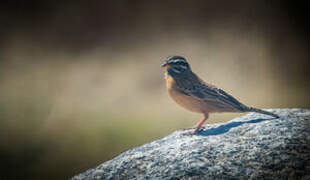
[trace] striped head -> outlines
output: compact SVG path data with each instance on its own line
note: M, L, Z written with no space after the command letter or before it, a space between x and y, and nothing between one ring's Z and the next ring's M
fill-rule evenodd
M161 66L166 69L167 73L172 76L174 77L179 75L183 75L188 72L191 72L191 69L188 63L184 57L178 56L170 56L172 57L168 57Z

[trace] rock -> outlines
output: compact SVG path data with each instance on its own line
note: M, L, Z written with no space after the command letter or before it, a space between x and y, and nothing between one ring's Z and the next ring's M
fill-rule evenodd
M226 123L209 125L197 135L190 135L193 130L177 131L170 135L164 138L130 150L121 154L115 158L72 178L73 180L90 179L310 179L310 110L300 109L275 109L269 110L281 116L278 120L268 116L255 113L250 113L244 116L232 120Z

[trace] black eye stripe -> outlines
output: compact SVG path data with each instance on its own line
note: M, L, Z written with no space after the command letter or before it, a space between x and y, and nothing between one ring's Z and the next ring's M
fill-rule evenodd
M186 62L177 62L174 64L184 65L188 65L188 63Z
M182 64L181 66L177 66L170 68L179 72L183 72L187 70L188 68L184 66L182 67L181 68Z
M180 67L173 67L173 69L177 69L178 71L182 71L184 70Z

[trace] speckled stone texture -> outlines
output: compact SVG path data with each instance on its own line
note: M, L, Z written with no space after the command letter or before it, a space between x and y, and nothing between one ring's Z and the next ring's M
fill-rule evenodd
M189 135L192 130L178 131L164 138L130 150L121 154L115 158L72 178L73 180L88 179L306 179L310 179L310 110L300 109L268 109L281 116L279 119L273 119L268 116L255 113L250 113L244 116L232 120L226 123L209 125L197 135Z

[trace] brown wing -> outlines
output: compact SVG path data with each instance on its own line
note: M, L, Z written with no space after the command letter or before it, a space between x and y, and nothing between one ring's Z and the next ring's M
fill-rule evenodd
M222 106L228 106L232 107L232 108L237 110L242 111L247 107L241 103L236 99L232 96L227 93L223 90L212 86L210 88L210 86L206 84L202 84L202 87L204 87L200 90L207 94L211 92L213 93L211 94L217 94L213 96L217 99L217 103L218 103Z
M217 88L211 84L207 84L197 77L197 79L186 79L181 81L179 85L180 91L187 95L192 96L197 99L202 100L209 104L219 108L229 109L233 111L242 111L247 107L241 103L236 99L221 89Z

